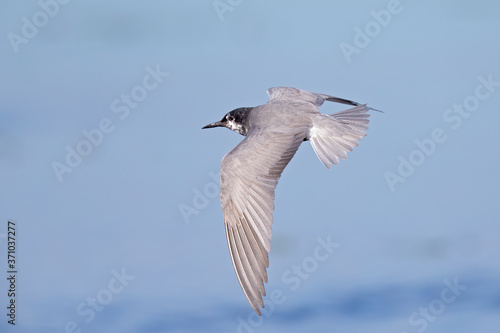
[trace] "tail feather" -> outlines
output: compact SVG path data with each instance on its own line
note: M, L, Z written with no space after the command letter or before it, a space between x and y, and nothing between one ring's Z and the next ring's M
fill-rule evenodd
M346 159L346 153L353 150L353 148L359 146L358 141L362 139L366 134L367 129L368 131L369 115L367 112L371 109L365 105L360 105L353 108L330 115L320 114L313 121L313 126L308 135L307 139L309 139L318 157L328 169L332 164L337 165L340 159Z

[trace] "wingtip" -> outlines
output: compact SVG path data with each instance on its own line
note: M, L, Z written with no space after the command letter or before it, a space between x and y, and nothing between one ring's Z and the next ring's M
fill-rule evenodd
M255 305L255 306L252 305L254 311L260 316L262 316L262 313L261 313L259 305ZM264 307L265 306L261 307L264 308Z
M370 110L382 113L384 113L384 111L371 107L370 107L365 104L366 107Z
M367 109L368 110L376 111L377 112L384 113L384 111L368 106L365 102L365 104L358 104L357 107L362 107ZM353 109L348 109L351 110L356 108L351 108ZM347 109L346 111L348 111Z

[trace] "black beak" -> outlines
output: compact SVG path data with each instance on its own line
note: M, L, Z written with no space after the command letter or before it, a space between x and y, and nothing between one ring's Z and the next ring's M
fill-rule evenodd
M204 129L218 127L225 127L226 122L220 121L216 122L215 122L207 125L201 128Z

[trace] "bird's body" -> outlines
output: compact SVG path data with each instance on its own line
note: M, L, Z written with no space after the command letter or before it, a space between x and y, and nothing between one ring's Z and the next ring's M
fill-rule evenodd
M339 158L346 159L346 153L358 145L357 141L366 135L369 114L367 112L370 108L348 100L292 88L277 87L269 89L270 102L257 107L236 109L226 114L222 120L204 127L226 127L247 137L223 158L221 165L221 202L225 223L227 240L234 268L240 284L253 309L260 315L260 307L264 306L262 296L265 296L264 283L268 281L266 269L269 265L268 253L270 252L274 204L274 191L283 170L289 162L303 141L310 140L319 159L329 168L331 164L337 164ZM320 114L318 108L326 100L356 106L332 115Z

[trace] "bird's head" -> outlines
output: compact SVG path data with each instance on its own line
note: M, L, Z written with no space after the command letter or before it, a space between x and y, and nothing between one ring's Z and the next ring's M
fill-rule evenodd
M225 127L240 134L245 136L248 132L248 113L253 108L244 107L242 108L238 108L229 112L219 121L206 125L202 129L218 127Z

